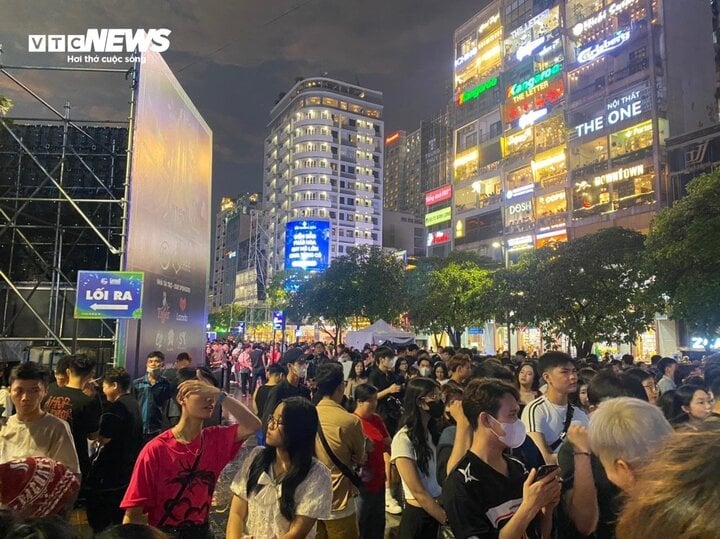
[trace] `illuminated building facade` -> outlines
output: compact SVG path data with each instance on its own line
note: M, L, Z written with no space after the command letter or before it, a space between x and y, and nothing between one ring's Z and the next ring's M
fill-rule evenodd
M455 249L473 250L512 264L524 251L588 234L609 226L620 226L647 232L652 216L672 198L665 139L716 123L713 21L709 2L702 0L495 0L456 30L454 40L454 89L452 183L452 242Z
M385 210L398 212L418 214L422 206L421 163L421 128L409 133L401 130L388 135L385 140L384 181L383 179L384 193L383 206Z
M210 308L218 308L233 302L235 298L235 288L236 274L248 265L249 252L250 212L259 207L260 193L250 193L234 198L224 197L221 201L220 210L216 217L215 240L215 255L213 261L212 279L213 278Z
M454 75L453 243L456 249L471 249L499 259L505 253L511 263L525 251L615 225L647 231L652 215L668 203L669 189L665 139L716 122L713 30L710 3L699 0L678 3L667 0L495 0L455 32Z
M267 214L268 238L268 278L285 266L285 234L288 223L303 220L330 222L330 258L344 255L348 248L358 245L382 245L383 155L384 127L382 116L382 93L328 78L318 77L300 80L272 108L268 135L265 142L265 162L263 192L263 205Z

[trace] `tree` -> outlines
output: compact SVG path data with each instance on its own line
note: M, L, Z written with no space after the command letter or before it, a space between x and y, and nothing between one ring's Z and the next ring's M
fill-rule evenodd
M352 269L354 283L356 287L354 292L359 303L360 314L372 322L382 319L390 322L396 319L404 312L406 307L402 291L404 279L404 264L396 255L384 252L381 247L371 246L364 246L350 249L347 257Z
M671 207L658 213L652 224L651 231L646 241L648 268L655 277L654 290L667 298L671 318L685 321L690 330L712 342L716 338L720 324L720 272L717 267L720 262L720 171L716 171L694 178L687 186L687 195Z
M621 228L610 228L552 247L545 247L527 255L516 265L506 270L499 270L494 277L493 296L493 309L496 319L515 326L530 325L542 328L548 338L561 334L567 335L575 346L578 357L586 357L596 341L633 343L648 327L661 307L661 302L650 291L651 278L643 264L644 238L641 233Z
M13 104L11 100L8 98L1 96L0 97L0 115L6 115L8 111L12 108Z
M410 277L406 289L410 295L409 316L414 326L435 334L446 332L453 346L459 347L462 335L468 326L488 319L490 312L478 298L484 297L492 283L490 271L482 267L485 261L471 253L452 253L447 259L429 259L426 264L418 267ZM418 279L426 281L424 286ZM424 293L419 292L424 288Z
M361 311L357 290L356 276L356 267L350 257L339 257L334 260L329 268L322 273L313 274L299 286L298 290L290 296L293 308L301 319L318 324L321 330L331 337L336 345L341 341L342 329L353 316L357 316ZM330 331L326 324L328 322L332 323L335 331Z
M208 314L208 322L213 330L222 333L226 333L230 331L230 328L237 326L237 321L244 320L245 316L245 309L237 306L229 304L213 311Z

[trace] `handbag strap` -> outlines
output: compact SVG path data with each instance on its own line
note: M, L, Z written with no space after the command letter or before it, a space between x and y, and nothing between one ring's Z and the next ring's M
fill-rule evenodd
M339 469L342 474L350 480L352 484L358 488L362 488L363 484L362 480L357 473L353 471L340 460L331 449L322 429L322 426L318 422L318 435L325 451L335 466Z
M565 439L568 430L572 421L574 410L572 405L568 401L565 420L563 425L563 429L558 439L552 444L549 447L551 451L555 451Z

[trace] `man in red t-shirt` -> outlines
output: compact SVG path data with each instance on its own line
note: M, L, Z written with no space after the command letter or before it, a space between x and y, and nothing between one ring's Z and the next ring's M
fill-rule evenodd
M207 520L216 481L221 471L236 455L246 438L261 428L261 421L240 402L205 381L189 379L178 387L177 400L181 407L181 418L176 426L153 439L143 448L136 462L130 483L120 507L126 510L124 523L150 524L161 529L174 538L204 539L213 537ZM222 393L221 406L238 421L236 425L202 428L203 421L212 415L216 400Z
M360 384L355 390L356 409L354 413L362 420L363 433L366 438L366 446L367 461L362 470L361 475L365 487L360 493L358 504L358 519L361 539L369 539L384 537L385 525L384 511L385 497L385 464L384 453L390 453L391 438L383 420L375 411L378 403L378 389L369 384Z

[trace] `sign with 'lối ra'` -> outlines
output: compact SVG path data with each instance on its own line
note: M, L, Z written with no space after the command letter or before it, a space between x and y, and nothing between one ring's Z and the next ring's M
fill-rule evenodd
M144 272L98 271L82 271L78 271L76 300L74 312L74 319L140 319L142 315L142 299L144 279Z

